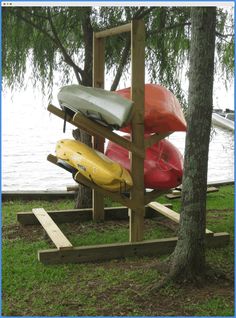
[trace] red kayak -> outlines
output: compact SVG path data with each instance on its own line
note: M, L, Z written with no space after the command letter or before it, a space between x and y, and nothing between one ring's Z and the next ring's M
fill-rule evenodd
M168 141L164 139L155 144L151 147L146 149L146 157L144 163L144 180L145 188L156 189L164 190L176 187L181 184L182 180L183 170L183 158L181 154L177 148ZM105 154L111 159L121 164L125 169L130 170L130 163L129 154L127 150L120 146L110 141L109 142ZM129 136L125 136L125 138L129 139Z
M152 84L145 84L145 113L144 117L145 133L164 133L178 131L186 131L187 127L185 119L180 105L177 99L173 94L173 93L166 88L160 85ZM131 88L124 88L115 92L128 99L130 99ZM131 132L130 125L120 130L130 133Z

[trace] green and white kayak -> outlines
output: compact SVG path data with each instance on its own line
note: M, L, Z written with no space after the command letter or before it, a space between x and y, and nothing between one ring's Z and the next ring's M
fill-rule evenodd
M113 129L118 129L125 126L130 122L131 118L131 114L133 103L131 100L121 96L116 93L99 88L86 87L81 85L69 85L61 88L58 94L58 98L60 105L63 110L68 110L71 114L75 113L80 112L89 118L105 126L111 127Z

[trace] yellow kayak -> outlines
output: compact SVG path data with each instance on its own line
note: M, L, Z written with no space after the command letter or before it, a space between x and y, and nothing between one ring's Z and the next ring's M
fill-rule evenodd
M72 167L76 169L85 177L96 184L105 189L114 192L125 191L133 186L132 179L128 171L119 164L113 161L107 157L102 153L93 149L82 143L75 140L65 139L57 142L56 149L56 154L57 158L63 160Z

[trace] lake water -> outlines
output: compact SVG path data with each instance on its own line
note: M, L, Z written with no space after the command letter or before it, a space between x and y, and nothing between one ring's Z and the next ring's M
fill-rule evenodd
M30 97L27 91L14 96L14 100L11 100L9 93L2 96L2 190L65 190L67 185L73 185L74 181L69 173L52 164L46 160L48 153L54 154L56 142L60 139L67 138L72 138L71 132L74 127L68 123L65 135L63 132L63 121L47 111L47 100L42 107L42 98L38 96ZM234 136L233 132L225 130L216 127L210 145L208 173L208 181L234 180ZM173 144L179 148L182 153L184 152L185 137L185 133L175 133L168 138Z

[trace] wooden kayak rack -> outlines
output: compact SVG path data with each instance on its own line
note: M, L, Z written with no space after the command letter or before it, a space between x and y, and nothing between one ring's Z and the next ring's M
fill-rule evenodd
M94 33L93 38L93 87L104 88L105 51L105 38L111 36L125 32L131 32L131 98L134 103L134 110L131 125L131 141L127 140L101 125L90 120L80 113L76 113L73 117L65 116L64 111L50 104L48 107L48 111L68 122L90 134L92 138L92 147L104 153L104 143L106 138L120 145L130 152L131 160L131 174L133 181L133 186L128 197L120 193L114 193L101 188L78 173L74 175L75 181L89 187L93 190L93 204L92 209L47 212L42 208L33 209L32 212L24 212L18 213L17 218L21 224L41 224L55 245L56 249L38 251L38 259L45 264L76 263L105 260L135 256L154 256L169 253L175 248L177 237L147 241L143 241L144 233L144 217L149 217L157 213L164 215L175 222L179 222L179 214L173 211L169 207L151 201L168 191L154 190L147 193L144 187L144 161L146 149L172 133L151 135L148 139L144 139L144 94L145 72L145 28L143 20L133 20L131 23L104 31ZM120 218L125 216L129 218L129 242L124 243L90 246L74 247L61 231L55 222L59 223L88 220L91 216L94 221L101 221L112 218ZM229 242L229 233L216 233L206 230L206 244L211 247L223 246ZM104 196L108 196L115 201L121 203L124 207L114 208L104 208ZM57 158L50 154L47 159L52 163L57 165Z

